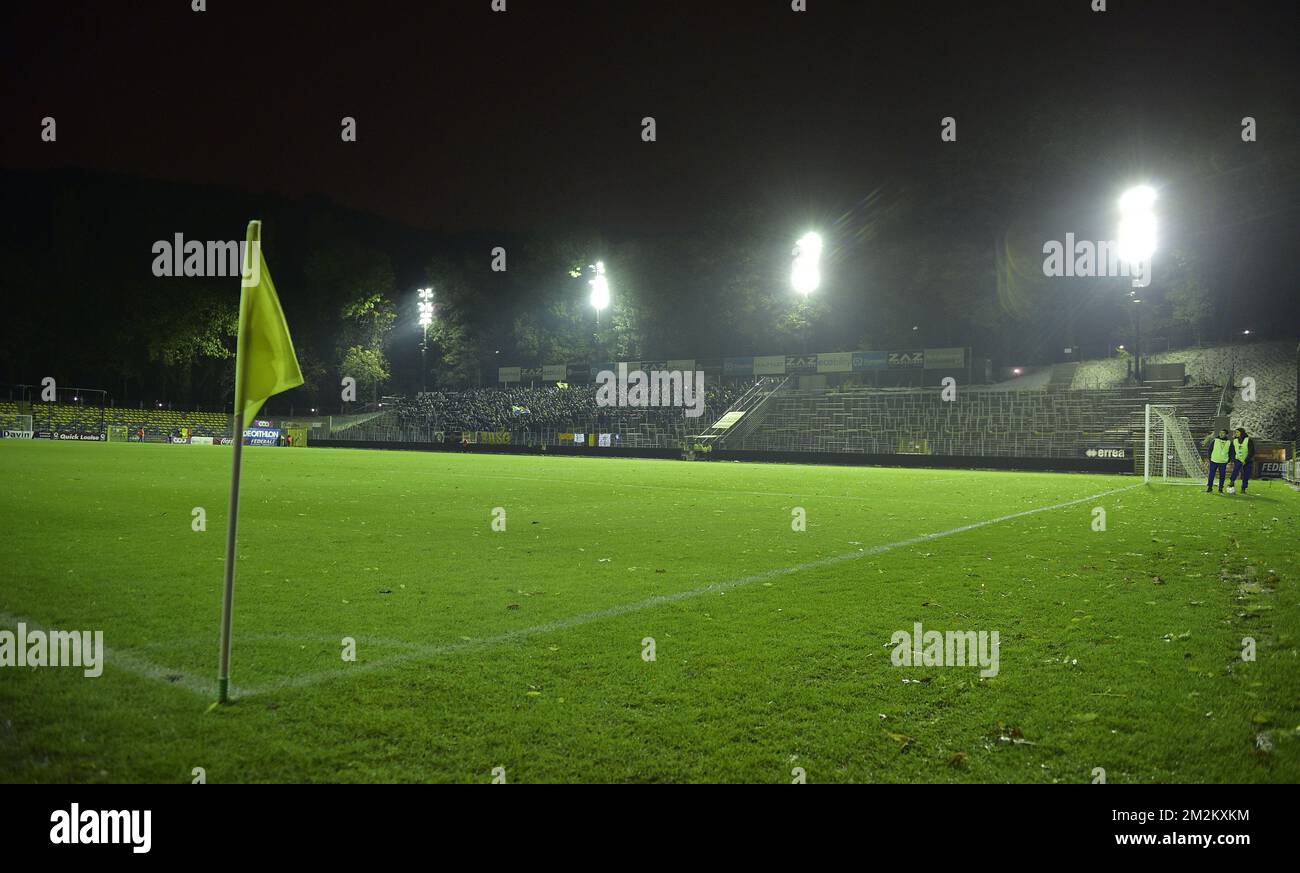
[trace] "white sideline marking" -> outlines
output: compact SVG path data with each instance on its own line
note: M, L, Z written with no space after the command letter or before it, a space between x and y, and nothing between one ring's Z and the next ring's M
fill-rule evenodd
M358 663L333 671L303 674L244 690L243 696L250 697L284 689L304 687L333 679L371 672L411 661L426 660L473 649L486 648L533 636L571 628L709 594L806 571L826 567L891 550L958 534L1022 517L1084 503L1142 487L1143 483L1139 483L1048 506L1030 509L933 533L929 533L891 543L869 547L784 568L779 568L673 593L652 596L642 600L577 615L484 638L423 647L404 654L372 662Z
M682 591L647 598L479 639L429 646L410 645L411 651L385 659L353 664L337 670L303 674L248 688L231 684L231 698L245 699L281 690L311 686L326 681L372 672L412 661L428 660L473 649L486 648L538 635L571 628L709 594L825 567L892 550L958 534L1039 513L1065 508L1142 487L1144 483L1139 483L1052 505L1025 510L936 532L827 557L784 568L778 568ZM216 689L216 680L204 680L158 665L126 652L104 647L105 664L139 676L184 689L206 699L213 699ZM33 629L45 629L38 623L0 612L0 624L15 627L20 620ZM314 639L305 636L294 639Z
M637 483L602 481L590 481L563 479L563 484L596 487L605 489L636 488L672 491L716 498L717 492L710 489ZM441 477L537 482L553 484L558 480L551 478L491 474L461 473L440 471L433 475ZM807 500L807 495L783 492L726 489L725 494L779 497L797 500ZM876 501L875 496L819 494L817 500L845 500L865 502ZM929 498L908 499L891 496L891 503L929 504L934 501ZM925 479L921 484L930 485L969 477L947 477L939 479ZM949 505L969 505L950 503Z

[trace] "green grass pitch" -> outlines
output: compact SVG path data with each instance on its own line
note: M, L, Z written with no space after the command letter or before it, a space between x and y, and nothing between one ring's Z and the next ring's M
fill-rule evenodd
M1255 482L1247 498L1105 476L331 450L246 450L235 602L231 705L212 710L231 452L215 447L0 442L0 625L104 631L107 667L93 680L76 669L0 667L0 780L11 782L189 782L199 766L209 781L488 781L503 767L506 781L792 781L800 767L809 782L890 781L1092 782L1101 767L1108 782L1300 781L1300 620L1295 533L1300 527L1300 496L1280 482ZM982 679L976 666L893 666L891 636L918 623L928 629L1000 632L999 674ZM1243 637L1257 640L1257 661L1242 660ZM192 531L193 508L206 510L207 532ZM356 639L356 662L341 658L343 637ZM794 509L806 511L806 532L791 529ZM493 531L494 508L505 509L506 531ZM1106 531L1094 531L1095 507L1105 510Z

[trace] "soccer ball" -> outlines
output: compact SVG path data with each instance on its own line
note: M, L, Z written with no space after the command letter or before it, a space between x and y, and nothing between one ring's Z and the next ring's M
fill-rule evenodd
M1233 486L1229 486L1227 489L1227 494L1231 494L1235 493L1235 490Z

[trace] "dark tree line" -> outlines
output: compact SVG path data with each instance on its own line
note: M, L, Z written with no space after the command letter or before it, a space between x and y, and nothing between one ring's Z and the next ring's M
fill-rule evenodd
M876 183L841 199L833 212L793 216L772 202L726 207L653 236L579 226L537 228L533 233L436 233L416 230L315 197L293 200L223 188L159 182L78 170L4 173L3 317L0 321L0 383L33 383L50 374L64 384L107 389L121 405L155 402L223 409L230 403L239 284L234 278L154 277L152 245L180 233L195 240L241 240L248 219L262 218L264 249L293 333L306 384L275 401L281 407L338 409L340 377L357 378L361 399L416 390L421 380L415 289L433 288L437 315L428 333L428 385L444 388L493 383L497 366L605 360L968 346L1000 363L1043 363L1058 358L1064 346L1104 355L1132 335L1134 313L1124 279L1047 278L1043 272L1044 240L1112 238L1119 185L1144 174L1160 181L1161 247L1141 310L1147 341L1171 345L1223 340L1244 330L1284 332L1296 323L1297 297L1280 269L1296 235L1300 167L1284 136L1243 146L1229 124L1189 131L1135 168L1125 145L1078 133L1105 119L1071 118L1067 137L1057 116L1031 119L1024 149L998 147L974 137L920 156L926 172L897 174L883 168ZM789 288L790 254L795 239L813 226L826 238L823 287L804 301ZM598 321L587 299L592 263L606 264L613 299Z

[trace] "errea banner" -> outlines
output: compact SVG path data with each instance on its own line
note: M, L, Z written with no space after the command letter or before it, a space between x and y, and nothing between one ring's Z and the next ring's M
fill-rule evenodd
M1121 447L1089 447L1081 450L1082 457L1088 458L1122 460L1126 460L1132 457L1130 449Z

